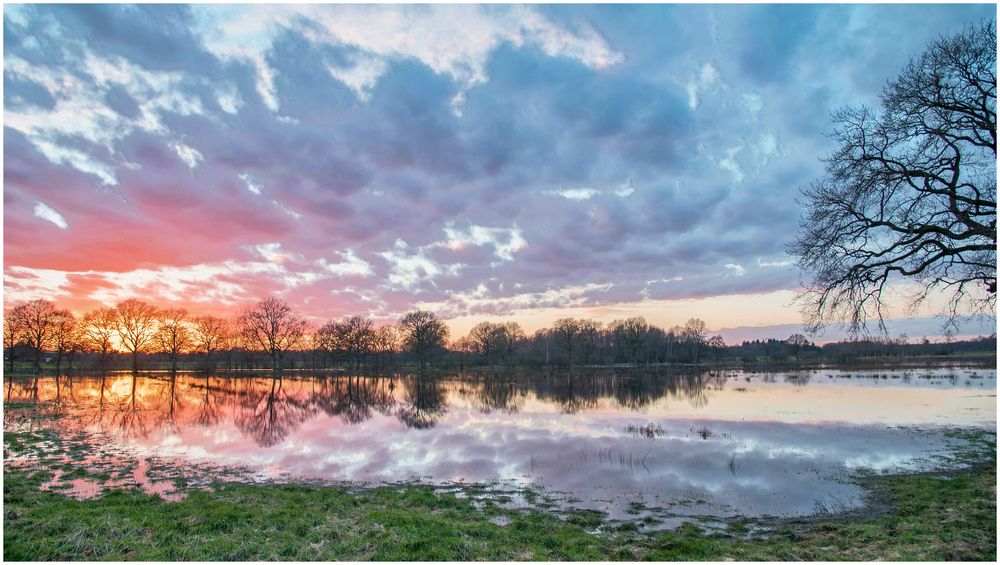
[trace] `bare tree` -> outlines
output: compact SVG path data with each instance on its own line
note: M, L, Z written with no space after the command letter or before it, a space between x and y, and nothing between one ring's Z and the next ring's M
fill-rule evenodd
M162 309L157 314L157 331L152 337L158 351L167 355L171 363L171 372L176 372L178 356L188 350L192 342L191 333L187 320L188 312L184 309Z
M35 374L40 373L42 352L51 345L55 332L56 310L52 302L40 299L35 299L15 307L12 313L14 317L19 318L23 324L24 338L34 353L32 369Z
M109 308L99 308L88 312L84 315L81 325L81 339L85 347L99 353L99 362L102 372L107 370L110 357L114 350L113 341L117 326L117 313L115 309Z
M399 327L391 325L384 325L375 330L373 342L373 351L376 365L384 364L399 350L400 338Z
M525 341L526 335L522 327L517 322L504 322L500 327L496 336L496 350L500 357L501 363L507 363L519 345Z
M585 365L594 363L594 354L600 350L604 334L601 323L597 321L589 319L579 319L579 327L578 346L579 356Z
M803 334L797 333L790 336L785 343L791 347L794 356L797 362L799 359L799 354L802 348L811 345L811 342Z
M355 368L363 359L371 354L375 345L376 331L371 320L360 316L350 316L339 322L331 322L324 325L317 333L317 339L320 346L325 352L332 352L337 351L343 353Z
M626 359L634 364L638 361L639 352L646 346L651 327L649 323L642 317L634 317L623 320L614 320L608 327L616 350L621 351Z
M707 327L704 321L693 317L686 322L681 334L682 339L688 346L691 357L694 362L699 362L701 351L705 343L707 332Z
M192 344L195 350L204 357L206 370L210 368L212 354L226 347L230 328L229 322L222 318L207 315L194 318L192 328Z
M154 306L136 299L126 299L115 306L116 317L116 331L123 347L131 353L133 374L138 372L138 356L150 342L157 329L157 310Z
M302 317L294 313L287 303L275 297L270 297L260 301L255 305L244 310L238 320L239 332L245 339L247 344L263 351L272 358L272 369L275 373L280 372L284 354L299 342L305 334L306 322Z
M78 349L79 345L79 330L77 321L74 315L68 310L64 309L56 310L53 317L53 332L52 345L55 355L56 375L60 374L64 358L71 358L72 353Z
M327 360L339 350L341 338L339 334L340 332L340 327L338 323L333 320L322 325L315 333L314 339L315 345L321 354L321 362L324 368L327 366Z
M463 346L467 346L473 352L480 356L483 361L487 364L490 362L495 344L497 331L500 325L484 321L474 326L470 331Z
M721 335L717 335L712 337L707 341L706 346L710 349L714 356L717 362L721 353L725 350L726 346L724 339Z
M494 362L506 363L515 350L517 344L525 339L525 334L520 325L515 322L498 323L482 322L472 328L463 346L468 346L471 350L479 355L485 363L490 364Z
M16 355L16 350L19 345L25 342L26 338L25 334L26 324L23 316L24 312L15 307L5 314L4 319L4 348L6 352L9 366L8 370L13 372Z
M901 280L916 283L919 289L908 302L912 309L937 292L950 297L946 312L952 325L963 312L994 313L996 291L996 36L993 21L932 43L921 56L911 61L883 92L879 114L865 107L834 112L836 151L826 159L826 176L803 193L806 211L797 240L789 247L799 266L811 279L800 297L809 330L816 333L827 321L845 321L853 334L865 333L867 322L876 317L880 331L885 332L883 295L888 285Z
M581 327L580 321L572 318L563 318L555 321L550 331L558 346L566 351L567 359L567 365L572 367L574 349L578 344Z
M400 324L403 330L403 344L405 349L415 355L420 365L424 366L432 356L444 349L449 332L447 326L434 313L419 310L408 313L401 319Z

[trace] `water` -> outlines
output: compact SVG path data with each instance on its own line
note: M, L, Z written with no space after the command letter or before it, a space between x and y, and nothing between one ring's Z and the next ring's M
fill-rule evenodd
M859 470L883 472L941 467L958 440L945 433L954 426L996 429L996 370L982 367L859 371L819 370L779 373L720 371L696 373L608 370L569 374L525 373L486 375L421 376L405 374L381 376L299 375L230 378L195 374L22 379L7 380L6 400L36 402L65 416L29 424L60 427L64 432L95 438L105 450L134 458L243 469L253 478L374 484L416 480L437 484L446 490L457 484L486 484L521 501L526 487L543 493L556 505L604 510L613 518L655 515L668 524L689 516L786 516L845 510L861 506L864 492L851 477ZM141 467L131 480L151 492L175 498L169 482L154 482ZM68 486L70 495L91 496L100 492L95 482L77 478ZM5 420L5 429L27 424Z

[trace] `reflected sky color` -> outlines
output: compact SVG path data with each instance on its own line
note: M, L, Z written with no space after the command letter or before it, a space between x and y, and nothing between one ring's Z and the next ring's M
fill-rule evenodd
M40 402L68 415L54 424L95 433L139 456L248 467L272 478L386 483L416 478L438 484L457 482L539 487L578 500L577 505L625 516L630 502L641 502L672 515L797 514L854 507L861 503L861 489L847 481L849 471L865 468L880 472L925 467L950 445L942 430L952 426L996 428L995 369L941 369L775 373L712 372L669 375L631 372L560 375L347 377L343 376L227 379L194 375L21 380L7 382L6 399Z

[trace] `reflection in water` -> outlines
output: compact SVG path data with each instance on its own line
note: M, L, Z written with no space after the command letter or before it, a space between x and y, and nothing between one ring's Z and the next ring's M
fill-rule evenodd
M441 382L437 379L420 375L405 381L405 387L404 400L400 405L397 416L407 427L415 429L427 429L433 427L439 418L444 415L447 405L445 398L445 392Z
M290 394L284 389L282 377L273 377L263 386L258 388L250 387L240 395L239 405L241 409L236 412L235 422L238 428L257 442L259 446L268 447L281 443L292 430L311 416L317 409L311 399L298 394Z
M918 371L843 372L829 371L759 374L719 371L667 374L637 370L583 374L513 372L488 375L283 376L270 378L229 378L199 375L63 377L7 380L6 400L36 402L67 415L49 424L100 433L144 456L179 457L225 465L245 465L280 474L328 480L393 481L416 476L440 483L457 480L510 482L569 493L587 506L623 514L634 500L690 513L800 513L858 505L861 491L841 480L844 472L861 466L881 470L910 466L945 449L939 425L975 425L995 429L995 370L944 369ZM895 426L922 426L924 432Z
M312 400L326 415L339 417L349 424L359 424L371 418L374 412L384 415L391 415L397 403L393 393L395 385L391 379L382 377L362 377L352 376L343 378L323 378L312 382L319 384L319 390L310 391Z

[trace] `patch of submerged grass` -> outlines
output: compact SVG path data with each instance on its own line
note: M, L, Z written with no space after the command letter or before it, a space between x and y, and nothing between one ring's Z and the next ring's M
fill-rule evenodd
M13 410L30 409L34 409L38 407L38 402L22 401L4 401L3 406L5 410Z
M602 513L575 510L561 518L551 512L503 509L488 497L477 506L474 497L435 492L435 487L419 485L391 486L353 490L341 487L305 485L216 484L214 492L192 492L180 502L168 502L135 489L109 491L97 499L82 501L39 489L53 474L44 470L6 469L4 489L4 558L8 560L635 560L994 560L996 556L996 479L995 434L975 434L961 439L987 448L968 470L929 474L870 476L861 479L885 511L878 515L831 516L820 519L759 522L736 519L726 531L707 531L688 523L673 531L645 533L633 524L608 526ZM60 443L42 430L5 436L5 448L13 444Z
M516 559L523 550L540 559L603 559L603 540L546 514L508 512L509 526L493 524L468 501L450 494L436 495L430 487L380 488L351 493L341 487L223 484L214 492L195 492L181 502L169 503L136 491L113 490L97 500L79 501L39 490L40 478L13 471L6 479L5 506L11 511L5 520L4 559L28 559L229 560L310 559L419 560Z
M14 417L14 421L38 421L59 419L66 415L53 409L51 405L47 403L20 401L5 401L3 407L6 414Z
M951 476L905 475L874 478L892 506L888 514L861 520L831 519L812 524L777 523L766 537L747 537L746 521L727 532L706 533L690 523L675 531L643 534L633 527L615 527L600 535L587 532L602 524L603 515L592 511L572 512L565 521L547 513L497 509L477 510L471 501L424 486L382 487L352 492L336 486L220 484L214 492L194 492L180 502L170 503L134 490L114 490L95 500L81 501L38 489L50 474L8 471L5 480L4 558L11 560L123 559L128 560L511 560L534 559L610 560L627 559L678 560L708 559L769 560L883 559L924 560L994 560L996 552L995 461ZM490 521L498 515L507 518L505 527Z

